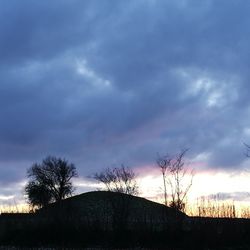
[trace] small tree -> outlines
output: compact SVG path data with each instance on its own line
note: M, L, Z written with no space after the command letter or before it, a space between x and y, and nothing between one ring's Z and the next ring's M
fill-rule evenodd
M95 173L93 177L96 180L104 184L106 188L106 190L114 192L124 193L127 194L134 195L138 194L138 186L135 178L136 176L132 169L128 168L123 165L121 165L121 167L110 168L106 168L106 169L99 173Z
M164 195L164 203L166 206L168 205L167 200L167 178L168 172L170 169L171 158L167 155L163 156L158 155L158 157L156 161L157 162L157 166L159 167L162 174L163 179Z
M28 183L25 187L25 194L27 195L29 203L33 206L42 207L52 202L59 201L73 194L74 188L72 182L72 178L77 176L76 168L72 163L68 163L65 159L63 159L50 156L43 160L41 164L36 163L31 166L27 171L27 175L29 179Z
M105 185L106 190L112 192L123 193L131 195L138 195L138 186L136 180L136 176L132 169L128 168L123 165L120 167L111 168L107 168L99 173L94 174L93 178L98 181ZM119 235L121 231L127 229L129 215L131 211L130 209L131 203L131 198L123 195L111 195L109 201L111 205L112 209L111 214L113 228Z
M167 204L167 197L166 186L169 185L170 195L170 201L169 206L181 211L185 211L185 200L190 189L191 188L194 174L192 169L188 174L188 170L185 168L184 157L188 149L185 149L175 156L171 157L167 156L158 158L157 163L161 170L163 177L164 184L164 188L165 204ZM189 181L187 179L188 175L190 175ZM185 180L187 181L185 184Z
M177 210L184 211L185 209L185 199L192 185L193 177L194 173L192 169L190 173L190 177L189 181L185 184L184 185L184 181L188 173L186 168L185 170L185 164L183 159L185 155L188 150L186 149L180 152L177 156L172 159L170 171L171 175L169 182L171 189L171 201L170 206L176 208Z

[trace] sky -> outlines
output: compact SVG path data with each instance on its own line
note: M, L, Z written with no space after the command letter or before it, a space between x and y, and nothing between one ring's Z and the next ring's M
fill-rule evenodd
M56 0L50 1L14 0L10 1L0 0L0 167L0 203L22 197L26 176L26 170L35 162L39 162L48 155L62 157L75 164L79 173L78 192L89 190L97 185L87 177L107 167L124 164L137 170L145 189L155 185L155 191L159 189L159 174L155 169L156 154L174 154L184 148L190 148L186 156L189 167L195 168L197 180L193 188L207 194L217 192L246 194L250 188L246 177L250 162L245 155L244 143L250 143L250 73L249 69L250 61L249 51L250 37L250 2L242 0L188 0L124 0ZM212 185L216 190L208 190Z

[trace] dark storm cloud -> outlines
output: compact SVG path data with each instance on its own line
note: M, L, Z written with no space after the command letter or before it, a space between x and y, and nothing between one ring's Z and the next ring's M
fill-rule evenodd
M249 120L249 51L250 33L248 28L250 21L249 12L250 4L244 1L156 1L150 0L140 1L44 1L36 2L28 1L0 1L0 72L1 76L0 89L0 155L1 181L9 182L24 178L26 167L18 162L25 162L28 166L35 161L39 161L48 154L53 154L67 158L78 166L81 175L87 175L107 165L124 163L132 166L150 164L155 160L156 153L176 152L180 147L191 147L189 158L194 159L203 153L208 155L206 162L210 167L217 168L240 167L244 159L242 141L250 141ZM8 162L9 172L5 168Z

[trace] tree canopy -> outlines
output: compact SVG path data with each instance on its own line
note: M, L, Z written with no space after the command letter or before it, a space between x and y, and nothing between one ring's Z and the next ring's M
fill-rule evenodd
M49 156L43 160L41 164L36 163L31 166L27 171L27 176L29 180L25 188L25 193L27 196L29 203L33 206L42 207L52 202L59 201L67 197L72 195L74 188L72 182L72 178L78 176L75 166L64 159L58 158L51 156Z

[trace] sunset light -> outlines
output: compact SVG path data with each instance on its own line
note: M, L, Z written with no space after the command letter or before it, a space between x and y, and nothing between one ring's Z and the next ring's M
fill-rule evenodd
M44 0L0 0L0 224L0 249L58 249L132 249L151 250L156 249L201 250L250 249L250 36L250 1L234 0Z

